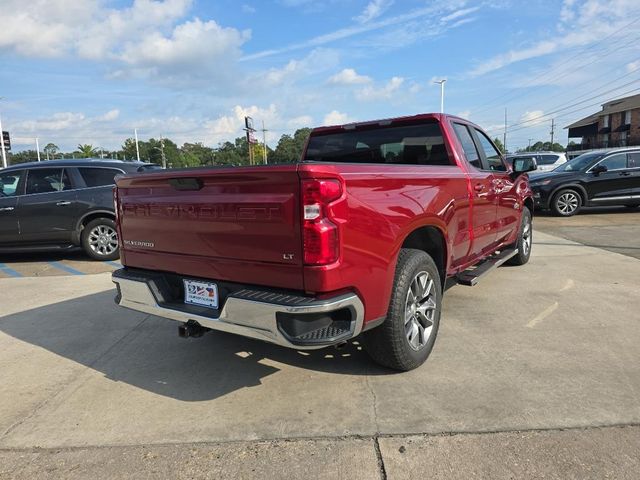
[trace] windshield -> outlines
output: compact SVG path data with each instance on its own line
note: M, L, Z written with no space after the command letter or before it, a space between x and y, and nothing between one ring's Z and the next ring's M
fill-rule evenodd
M347 130L334 133L311 135L304 160L315 162L383 163L418 165L451 165L438 122L415 125L401 126L376 126L372 128Z
M603 157L605 155L602 153L585 153L561 165L552 171L557 172L565 172L582 171L586 169L593 162Z

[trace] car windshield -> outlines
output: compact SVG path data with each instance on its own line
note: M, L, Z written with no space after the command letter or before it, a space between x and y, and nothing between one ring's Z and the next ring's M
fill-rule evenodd
M555 172L565 172L582 171L586 169L593 162L603 157L605 155L602 153L585 153L561 165L553 170Z

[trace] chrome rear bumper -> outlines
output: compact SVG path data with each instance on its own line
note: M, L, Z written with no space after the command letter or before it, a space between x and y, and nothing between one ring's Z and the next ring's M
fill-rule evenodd
M246 289L228 295L217 315L196 313L176 304L169 306L163 304L161 289L155 284L153 276L146 278L137 272L129 273L127 268L113 272L112 279L118 289L116 303L123 307L184 323L194 321L206 328L231 333L265 341L294 349L316 349L343 342L358 335L363 329L364 307L362 302L355 293L347 293L332 298L319 300L307 297ZM349 327L337 337L328 336L324 338L314 332L304 335L305 340L287 334L282 327L282 318L303 319L324 314L330 315L336 312L347 312L350 316Z

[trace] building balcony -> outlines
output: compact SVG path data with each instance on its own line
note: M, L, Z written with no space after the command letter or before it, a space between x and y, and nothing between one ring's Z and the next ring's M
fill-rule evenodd
M567 152L586 151L610 148L614 148L632 146L640 146L640 137L630 137L624 140L610 140L605 142L599 141L586 142L578 144L568 145Z

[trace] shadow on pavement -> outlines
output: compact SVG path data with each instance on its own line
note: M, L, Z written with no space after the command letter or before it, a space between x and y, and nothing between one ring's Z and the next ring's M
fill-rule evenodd
M342 375L384 375L392 372L375 366L357 342L351 342L341 349L329 348L321 350L301 352L221 332L211 332L199 339L183 339L178 337L176 322L123 309L113 304L114 291L106 291L18 313L0 318L0 331L20 340L41 348L100 372L113 381L122 382L165 396L184 401L200 401L214 399L240 389L260 385L262 379L279 371L278 364L285 364L304 369Z

